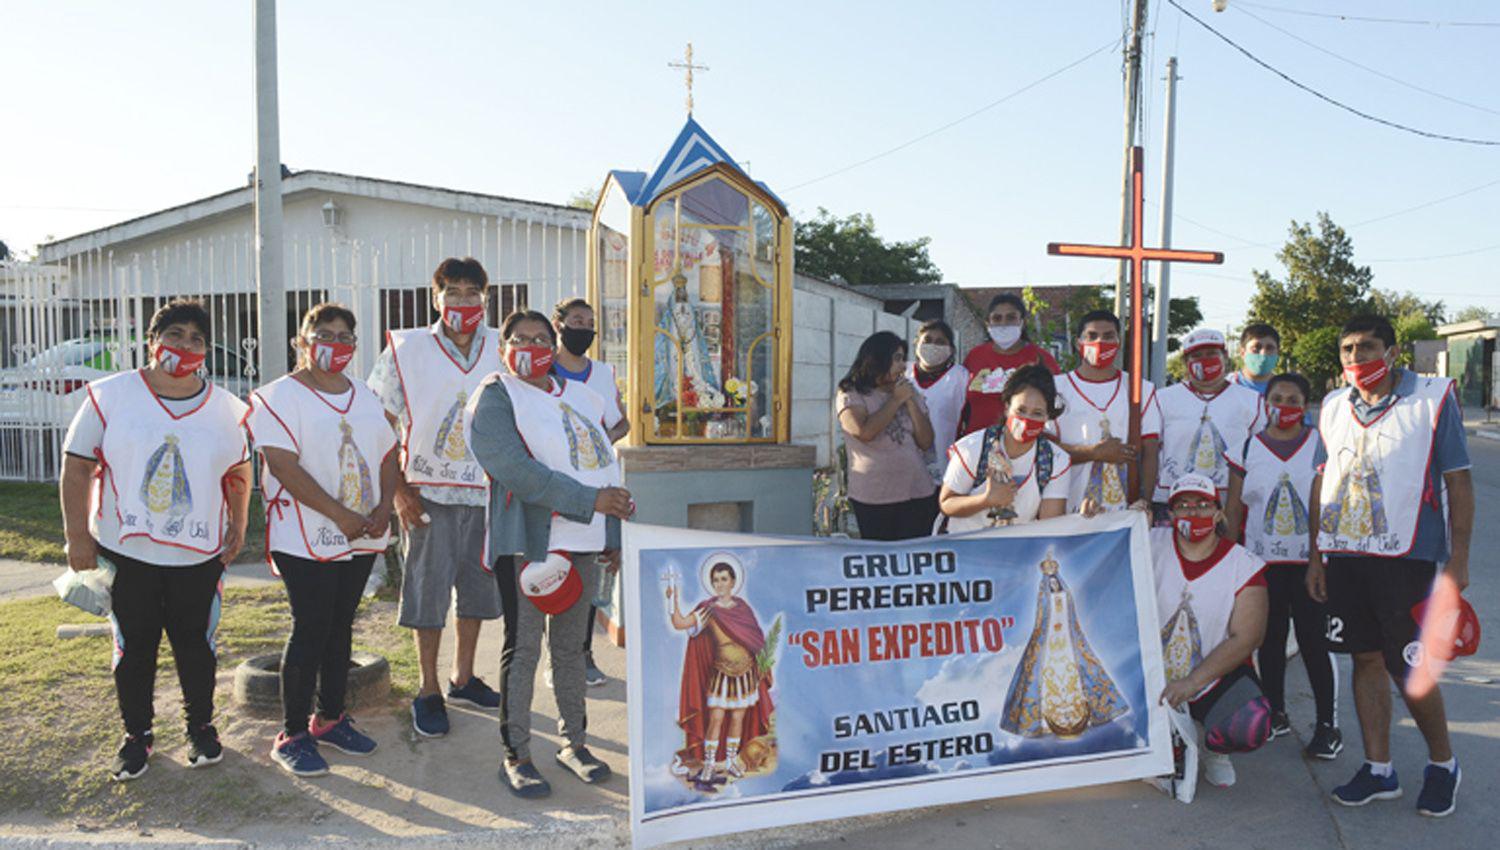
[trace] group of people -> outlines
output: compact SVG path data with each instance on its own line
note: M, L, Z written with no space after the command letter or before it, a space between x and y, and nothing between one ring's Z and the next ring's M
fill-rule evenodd
M155 311L147 331L149 365L94 381L65 438L61 492L69 565L76 571L112 567L113 673L126 736L109 770L115 780L132 780L146 772L154 744L154 689L161 633L171 642L184 699L190 768L210 766L224 756L214 719L215 639L224 570L240 554L249 520L253 451L259 454L268 561L287 591L293 624L280 663L283 727L269 747L272 761L299 777L328 773L327 751L366 756L378 746L345 711L354 619L374 565L398 525L403 553L399 623L413 631L421 675L410 716L417 735L436 738L451 731L445 705L453 701L499 712L504 759L500 777L518 797L543 797L551 788L530 758L531 695L545 632L564 745L555 760L585 783L602 782L611 770L586 747L585 688L604 681L589 652L600 571L618 566L619 522L635 510L612 445L628 428L612 368L586 356L594 337L593 309L581 298L562 303L552 316L519 309L497 329L485 324L488 275L473 258L448 258L433 273L431 296L437 319L431 326L391 332L368 382L345 374L359 344L354 313L328 302L308 309L295 336L296 369L239 399L199 376L213 333L210 314L197 300L173 300ZM499 690L475 675L474 660L483 621L504 618ZM438 643L451 609L456 618L457 645L450 678L438 678Z
M922 324L911 348L895 333L879 332L865 339L839 389L836 407L847 455L847 492L862 538L894 540L1129 509L1148 511L1167 686L1160 699L1201 724L1205 779L1223 787L1235 782L1230 754L1291 733L1284 687L1289 629L1295 634L1314 695L1316 715L1304 753L1331 761L1343 748L1331 651L1352 655L1355 702L1366 758L1351 780L1332 791L1333 799L1350 807L1402 795L1390 758L1391 680L1397 684L1429 750L1417 810L1434 817L1452 812L1461 774L1451 749L1441 693L1404 688L1413 670L1424 665L1419 614L1440 576L1465 589L1474 500L1461 413L1451 379L1422 376L1398 365L1400 351L1391 322L1374 314L1353 317L1341 328L1338 346L1346 385L1326 395L1314 417L1315 393L1303 375L1280 369L1280 337L1275 327L1253 321L1240 334L1237 370L1222 332L1198 328L1182 341L1185 380L1160 388L1142 380L1137 434L1131 434L1130 377L1121 371L1122 323L1106 309L1089 312L1076 323L1077 368L1063 374L1051 354L1027 338L1028 311L1020 296L1000 293L987 307L988 338L960 360L953 329L940 320Z

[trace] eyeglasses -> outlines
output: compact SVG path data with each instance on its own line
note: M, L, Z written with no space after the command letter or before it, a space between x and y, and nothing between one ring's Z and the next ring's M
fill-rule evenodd
M523 337L513 336L507 339L507 345L513 347L536 346L551 348L553 347L553 341L550 335L540 334L529 338Z
M352 345L357 343L358 339L356 334L348 332L336 334L328 331L318 331L313 333L308 334L308 338L313 341L323 343L339 343Z
M1171 510L1175 513L1193 513L1197 514L1210 513L1218 509L1217 503L1208 501L1176 501L1171 506Z

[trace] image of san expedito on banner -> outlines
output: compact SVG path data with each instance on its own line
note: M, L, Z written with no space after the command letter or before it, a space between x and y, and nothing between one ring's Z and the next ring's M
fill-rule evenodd
M772 537L626 524L624 563L628 669L632 834L636 846L865 814L1144 778L1172 772L1172 746L1167 709L1156 702L1164 683L1145 516L1126 510L1087 521L1076 516L967 534L894 542Z

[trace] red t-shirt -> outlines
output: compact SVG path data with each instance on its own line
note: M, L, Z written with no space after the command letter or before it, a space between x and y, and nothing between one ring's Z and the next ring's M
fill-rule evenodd
M1005 382L1011 372L1023 366L1041 363L1054 375L1061 374L1058 365L1050 353L1033 343L1028 343L1014 353L1006 354L998 352L990 341L986 341L972 349L965 358L964 364L971 376L966 396L966 407L960 430L965 434L996 424L1004 417L999 398Z

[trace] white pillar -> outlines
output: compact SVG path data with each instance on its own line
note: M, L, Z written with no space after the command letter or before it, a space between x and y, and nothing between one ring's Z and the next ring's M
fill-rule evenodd
M1173 168L1175 129L1175 92L1177 79L1177 57L1170 57L1167 66L1163 153L1163 163L1160 211L1160 244L1162 248L1171 248L1173 191ZM1171 263L1160 263L1155 300L1150 376L1159 388L1167 383L1166 365L1170 298L1170 279Z

